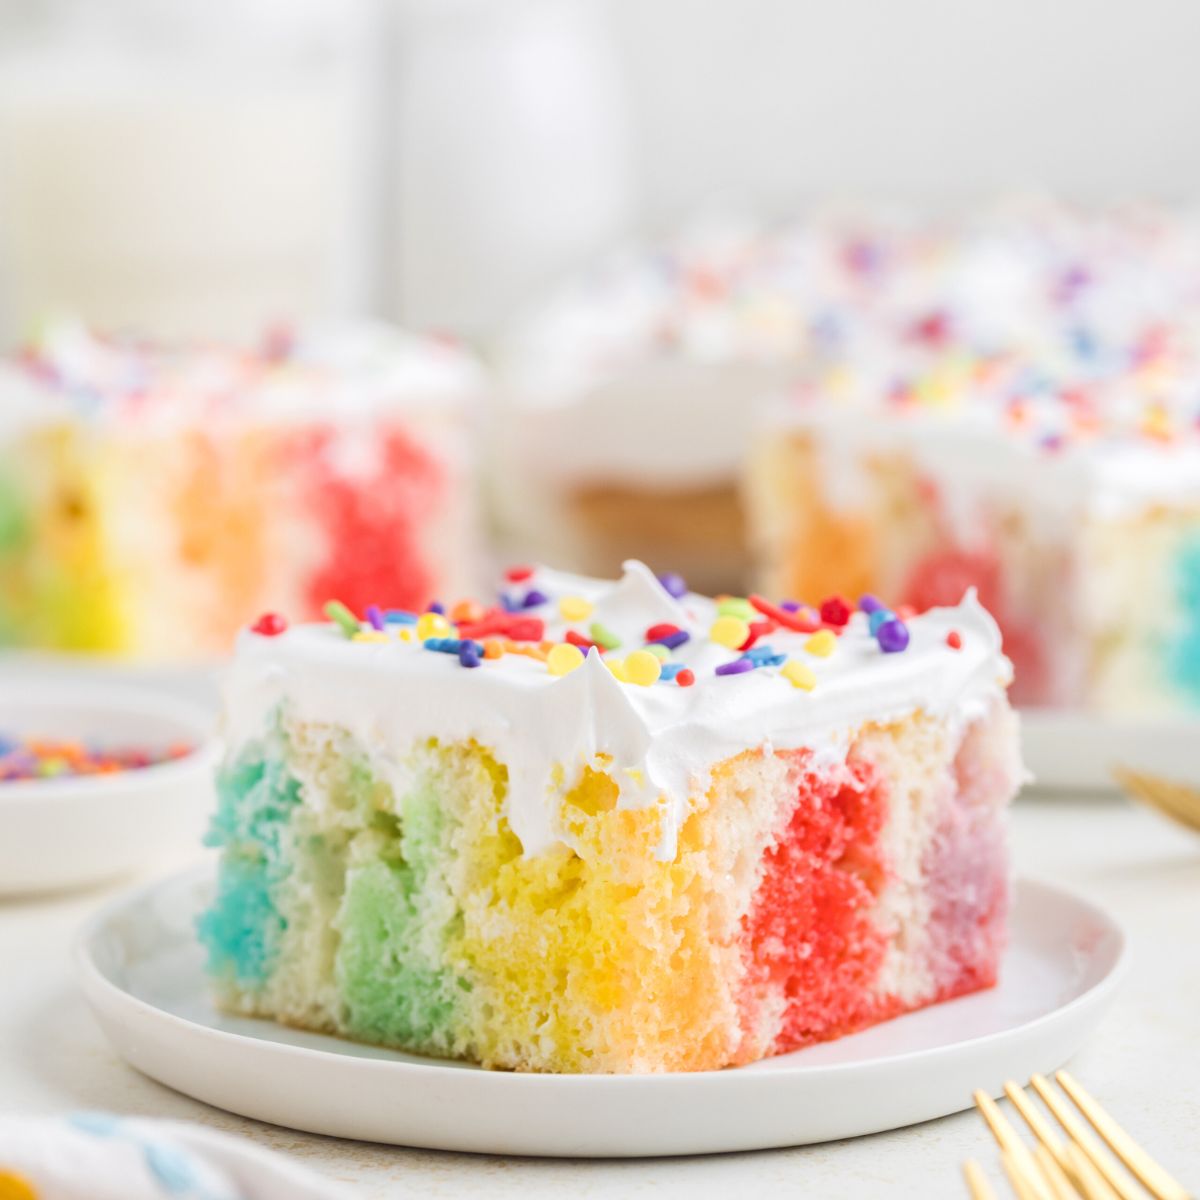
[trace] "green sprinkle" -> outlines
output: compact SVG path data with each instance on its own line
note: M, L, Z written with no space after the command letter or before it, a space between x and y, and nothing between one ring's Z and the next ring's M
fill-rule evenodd
M666 662L670 656L670 652L666 646L656 643L652 643L647 645L643 648L658 658L660 662Z
M362 625L347 606L336 600L331 600L325 605L324 610L325 615L338 625L347 638L351 638L360 631Z
M621 644L620 640L600 622L593 622L589 628L589 636L593 642L607 650L614 650L619 648Z
M726 597L717 602L717 613L722 616L734 616L748 621L754 618L755 614L753 607L747 599L738 597Z

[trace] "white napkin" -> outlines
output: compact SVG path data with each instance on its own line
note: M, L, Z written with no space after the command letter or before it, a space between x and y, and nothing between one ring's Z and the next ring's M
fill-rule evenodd
M87 1113L58 1118L0 1117L0 1200L346 1200L347 1192L249 1142L185 1123Z

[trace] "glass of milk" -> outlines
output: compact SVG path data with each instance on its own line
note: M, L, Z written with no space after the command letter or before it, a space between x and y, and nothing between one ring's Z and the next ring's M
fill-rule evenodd
M358 311L369 294L367 147L372 15L371 0L238 0L237 5L190 0L79 0L53 5L47 18L12 31L0 47L0 347L27 335L42 322L70 314L105 329L128 329L163 337L245 337L271 322Z

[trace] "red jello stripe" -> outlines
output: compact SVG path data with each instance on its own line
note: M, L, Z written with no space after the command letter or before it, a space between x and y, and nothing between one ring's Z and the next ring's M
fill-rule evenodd
M887 948L887 938L873 923L872 910L886 875L879 839L887 807L885 786L870 766L860 763L817 773L806 767L807 751L797 753L797 798L794 812L780 839L764 855L762 881L744 925L744 949L749 967L745 1010L753 1012L764 993L781 994L787 1002L773 1052L783 1052L843 1034L880 1018L874 988Z

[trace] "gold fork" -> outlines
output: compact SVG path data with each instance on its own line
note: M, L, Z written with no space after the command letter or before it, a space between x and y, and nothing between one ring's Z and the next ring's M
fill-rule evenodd
M1200 830L1200 790L1176 783L1158 776L1116 765L1112 772L1116 781L1127 793L1175 821L1194 830Z
M1079 1083L1066 1071L1059 1071L1054 1077L1076 1109L1041 1075L1033 1075L1030 1084L1067 1137L1058 1133L1024 1090L1010 1080L1003 1091L1036 1139L1032 1147L1025 1143L993 1099L981 1090L974 1094L975 1102L1000 1147L1002 1167L1018 1200L1144 1200L1147 1194L1157 1200L1189 1200L1190 1194L1128 1136ZM962 1168L972 1200L995 1200L995 1194L976 1160L969 1160Z

